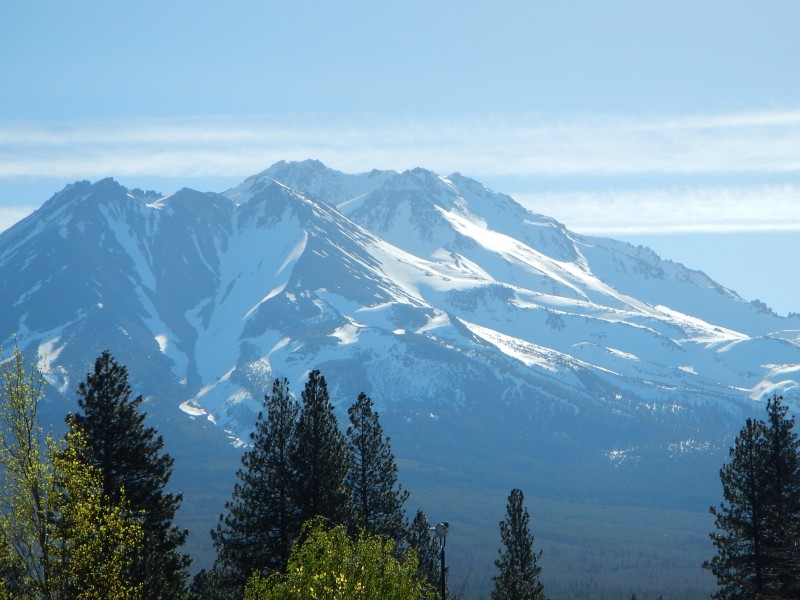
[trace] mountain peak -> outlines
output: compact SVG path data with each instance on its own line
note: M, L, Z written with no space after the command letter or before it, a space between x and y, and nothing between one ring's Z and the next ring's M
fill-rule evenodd
M71 183L18 225L0 235L0 344L18 343L46 372L57 410L71 405L76 385L101 349L108 348L129 368L166 440L196 463L190 476L186 461L175 460L186 481L206 481L217 448L200 448L206 431L222 431L246 440L272 379L285 377L299 390L309 369L320 369L331 383L331 399L339 408L366 392L380 408L408 476L430 498L432 471L463 483L466 472L500 498L508 481L566 498L580 488L586 496L615 506L624 488L641 504L651 500L680 509L710 486L732 434L762 395L796 391L800 377L797 319L781 318L757 303L748 303L700 274L623 243L575 235L551 218L530 213L512 199L458 173L444 177L426 169L345 174L315 161L279 162L221 195L184 188L168 197L125 188L112 179ZM468 517L491 523L491 514ZM703 496L700 511L712 501Z
M258 174L247 178L242 184L223 193L238 204L245 202L256 193L275 181L304 195L309 198L335 206L349 201L377 188L394 173L375 170L366 173L348 174L328 167L318 160L307 160L296 162L279 161Z

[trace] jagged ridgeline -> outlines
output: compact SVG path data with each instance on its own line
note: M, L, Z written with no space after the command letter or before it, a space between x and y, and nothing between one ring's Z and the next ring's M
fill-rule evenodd
M709 591L713 581L698 565L710 556L708 507L718 496L718 469L744 416L760 413L762 396L780 392L792 405L800 356L796 340L800 317L779 317L760 303L749 303L702 273L660 258L647 248L579 235L460 174L441 176L423 169L345 174L308 161L276 164L222 194L183 189L169 196L127 189L111 179L70 184L30 216L0 236L0 339L9 348L15 335L26 356L38 356L50 382L48 408L55 423L76 404L75 389L100 351L107 348L128 368L135 388L175 460L174 485L185 493L182 516L196 565L211 559L207 535L231 490L239 454L274 377L286 377L297 390L311 368L325 373L340 422L361 391L371 397L393 442L403 485L413 492L408 504L453 525L448 547L453 579L468 579L467 588L487 589L498 545L497 526L509 488L525 488L548 594L586 591L588 595Z

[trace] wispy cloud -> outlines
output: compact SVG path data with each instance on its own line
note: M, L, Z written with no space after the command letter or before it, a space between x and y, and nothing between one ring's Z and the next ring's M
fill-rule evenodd
M675 118L576 117L555 121L529 116L463 116L425 121L404 119L330 123L319 117L283 119L251 118L224 118L105 122L64 125L41 123L0 123L0 178L27 176L92 177L111 175L138 176L234 176L250 174L279 159L319 158L342 170L357 171L378 167L399 169L421 165L443 172L457 170L477 176L490 175L558 177L576 175L618 176L644 174L800 173L800 111L769 111Z
M447 118L421 120L377 117L349 121L330 121L319 115L286 117L160 119L70 123L0 122L0 190L4 181L47 179L66 181L114 176L128 180L162 178L180 179L184 185L201 187L210 178L244 178L279 160L320 159L328 165L347 172L360 172L375 168L399 170L421 166L443 173L458 171L477 178L512 178L519 198L539 212L555 216L577 231L602 234L650 232L800 230L800 109L670 117L576 116L558 119L523 115L457 115ZM649 178L677 182L691 180L695 187L630 190ZM596 181L596 191L532 193L532 189L569 189L570 180ZM756 179L764 185L734 186L736 180ZM19 212L13 206L0 215L10 220ZM525 180L537 182L525 189Z
M608 235L658 234L703 232L728 233L751 231L800 231L800 185L761 185L734 187L696 187L677 189L610 190L598 192L528 193L513 194L522 204L534 211L552 216L567 225L571 230L585 234Z

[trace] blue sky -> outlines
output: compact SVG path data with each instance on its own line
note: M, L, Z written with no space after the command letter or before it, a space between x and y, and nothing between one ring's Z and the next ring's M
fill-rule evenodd
M760 298L780 312L800 311L800 282L795 269L800 243L800 80L798 76L800 4L794 1L614 2L365 2L167 1L73 2L0 0L0 228L23 216L70 181L113 176L128 186L171 192L183 186L220 191L280 159L319 158L331 167L352 172L380 168L400 170L417 166L469 175L578 231L649 245L664 256L703 270L749 299Z

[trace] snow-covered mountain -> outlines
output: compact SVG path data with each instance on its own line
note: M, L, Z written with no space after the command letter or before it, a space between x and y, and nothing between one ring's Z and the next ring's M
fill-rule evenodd
M472 505L490 490L500 491L489 521L475 527L493 529L511 486L545 499L658 508L703 511L714 499L716 469L745 415L758 414L762 397L777 392L792 398L800 374L800 317L779 317L761 303L749 303L701 273L661 258L648 249L610 240L581 236L458 173L445 177L422 169L349 175L307 161L277 164L221 194L184 189L168 197L125 188L112 180L72 183L0 237L0 338L7 349L15 337L28 356L36 357L50 380L54 411L72 406L76 387L101 349L108 348L129 369L135 389L149 395L148 406L178 456L222 447L220 431L233 443L246 438L271 378L286 376L298 393L308 370L318 367L325 375L342 413L364 390L378 405L409 485L422 504L435 499L449 521L480 522L487 512ZM186 481L203 476L200 462L186 467ZM568 509L551 509L554 524ZM451 491L445 502L433 485ZM574 539L561 542L568 548L582 546Z

